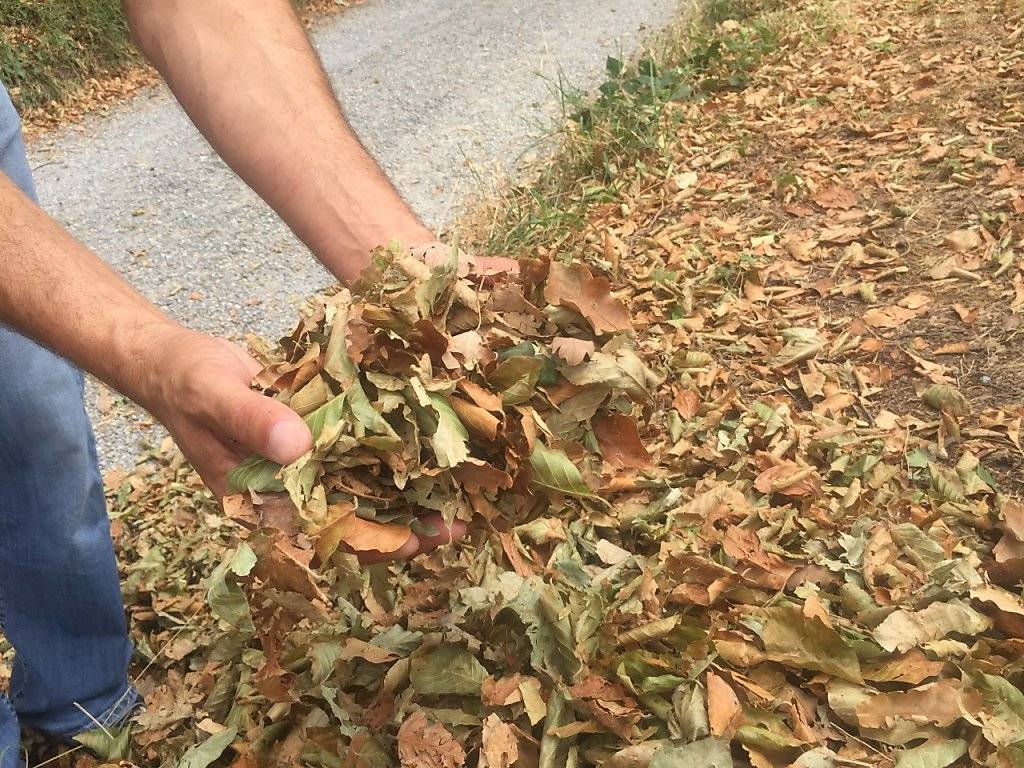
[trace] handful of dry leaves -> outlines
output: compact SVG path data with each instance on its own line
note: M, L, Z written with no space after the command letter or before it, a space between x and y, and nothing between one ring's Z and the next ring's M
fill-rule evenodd
M257 379L258 386L302 415L314 435L314 450L286 468L255 456L245 462L228 478L233 489L251 494L227 502L235 514L258 526L266 492L287 492L294 519L287 527L278 515L275 526L289 532L300 527L321 565L329 564L334 552L393 552L424 526L418 516L427 510L439 513L444 520L523 521L542 514L552 498L573 497L596 508L602 507L602 461L631 471L651 466L633 414L647 400L658 377L639 359L629 340L630 316L605 279L594 276L586 266L535 261L524 264L521 274L461 274L456 253L432 269L399 249L378 251L374 265L353 288L325 296L282 343L284 358L271 361ZM272 502L269 508L279 511L290 506Z

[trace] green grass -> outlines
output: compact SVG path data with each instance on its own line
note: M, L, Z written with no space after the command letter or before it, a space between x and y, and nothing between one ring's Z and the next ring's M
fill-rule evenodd
M40 107L54 101L60 102L75 94L86 80L117 74L140 64L141 59L130 39L120 0L0 0L0 79L10 91L16 106L21 110ZM298 6L306 5L309 0L295 0Z
M497 209L489 211L488 221L476 238L488 253L518 254L540 245L550 247L581 233L594 204L621 202L624 189L638 177L636 171L664 178L678 171L674 167L674 141L684 111L673 107L680 102L698 102L724 90L741 90L746 86L751 72L799 28L803 36L824 37L836 30L833 6L828 0L805 9L797 25L788 0L708 0L688 23L667 31L641 55L631 60L612 57L607 60L607 79L593 95L559 85L564 117L558 127L558 148L554 156L528 184L503 190Z
M119 0L0 0L0 17L4 21L0 38L0 78L10 90L17 106L22 109L42 106L52 100L62 100L78 89L83 80L109 73L115 73L138 63L139 59L130 41Z

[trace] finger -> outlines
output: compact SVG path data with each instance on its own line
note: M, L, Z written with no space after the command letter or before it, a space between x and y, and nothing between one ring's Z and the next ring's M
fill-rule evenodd
M397 550L387 553L373 551L355 552L345 546L341 547L351 553L356 554L361 564L368 565L384 562L403 560L408 559L418 554L421 550L421 543L419 537L415 534L411 534L408 540Z
M308 427L298 414L280 402L252 391L246 384L227 375L206 379L200 412L207 426L227 438L238 443L245 449L283 465L290 464L312 448L312 436Z
M238 451L224 442L219 436L205 429L186 424L170 431L174 440L208 488L219 498L229 492L225 479L228 472L239 464L246 457Z
M242 347L232 342L225 341L226 345L242 367L250 379L254 379L258 373L262 370L262 366Z
M450 527L446 525L443 519L439 513L431 513L420 518L421 522L436 532L432 535L421 531L418 535L420 543L419 554L429 552L464 536L467 530L467 524L460 520L455 520Z

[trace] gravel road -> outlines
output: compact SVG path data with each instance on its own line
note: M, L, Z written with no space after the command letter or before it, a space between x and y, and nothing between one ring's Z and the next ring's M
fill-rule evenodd
M372 0L325 22L312 36L354 127L413 207L432 225L444 226L481 182L514 171L558 109L551 84L561 72L573 84L589 88L602 80L605 55L632 50L646 32L665 25L680 8L680 0ZM157 304L192 327L238 339L248 331L275 338L292 324L301 299L329 282L329 278L271 211L219 160L163 87L144 91L108 115L33 141L30 152L43 206ZM131 466L144 442L160 439L145 414L92 384L88 396L104 467Z

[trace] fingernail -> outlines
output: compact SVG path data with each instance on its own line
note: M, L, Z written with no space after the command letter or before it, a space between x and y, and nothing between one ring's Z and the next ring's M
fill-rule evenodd
M309 430L302 421L282 421L277 423L272 427L268 436L267 449L267 458L284 465L294 462L312 447L312 439Z

